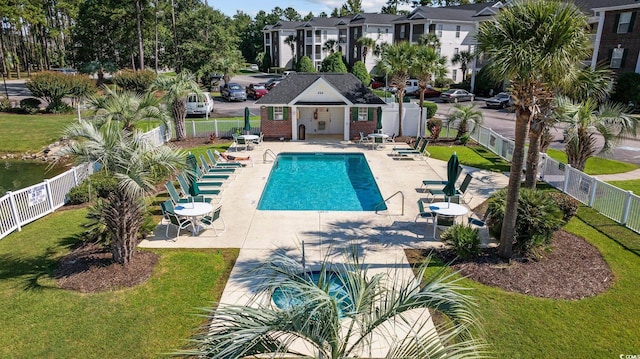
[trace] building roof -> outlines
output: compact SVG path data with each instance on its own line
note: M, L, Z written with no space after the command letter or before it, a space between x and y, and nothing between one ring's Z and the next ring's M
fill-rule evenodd
M304 22L298 21L285 21L281 20L276 23L277 24L269 25L265 25L264 30L294 30L303 24L304 24Z
M463 21L473 22L477 20L475 16L479 11L487 7L491 7L494 3L485 3L481 4L469 4L475 6L471 7L466 5L443 7L420 6L408 14L393 20L394 23L405 22L413 20L428 19L440 20Z
M596 8L605 8L621 6L628 5L636 5L640 8L640 2L636 0L575 0L575 4L579 7L583 9L590 10Z
M289 104L310 86L321 78L331 85L340 94L354 104L373 105L381 105L386 103L376 95L357 78L353 74L345 73L292 73L287 76L267 94L257 101L256 104L267 105L284 105Z
M403 16L401 15L388 14L370 13L360 13L351 17L351 18L348 22L349 25L354 24L379 24L390 25L392 21Z
M303 22L298 26L307 27L336 27L342 18L330 17L315 17L305 22Z

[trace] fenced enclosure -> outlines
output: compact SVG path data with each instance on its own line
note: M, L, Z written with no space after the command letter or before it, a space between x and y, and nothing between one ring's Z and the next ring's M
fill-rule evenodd
M635 231L640 233L640 197L630 191L626 191L599 180L595 177L589 175L551 158L545 154L541 152L539 166L539 175L540 179L563 192L570 195L584 204L595 209L603 215ZM512 158L514 146L514 142L498 134L491 129L483 126L478 126L476 130L471 134L471 138L509 162Z
M22 226L46 215L52 212L66 203L67 195L71 189L79 184L93 173L93 164L86 163L75 167L57 176L35 185L11 192L0 198L0 239L4 237L15 230L20 230Z
M233 133L244 133L244 119L239 118L237 119L223 119L201 120L191 120L187 119L185 123L186 137L209 137L213 135L217 138L232 138ZM260 126L260 119L250 119L251 129L250 133L257 134L261 133ZM171 128L171 135L175 138L175 129Z

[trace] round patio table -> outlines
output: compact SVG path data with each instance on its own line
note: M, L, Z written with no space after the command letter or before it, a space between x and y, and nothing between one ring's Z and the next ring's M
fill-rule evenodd
M206 215L212 212L214 208L211 204L204 202L189 202L180 204L174 207L174 211L176 215L184 217L189 217L191 221L194 235L198 234L201 227L196 225L198 218Z
M466 215L470 211L467 207L459 204L447 202L436 202L429 205L429 209L436 214L436 218L434 218L433 233L433 238L437 237L436 236L437 222L437 216L441 215L457 217Z
M372 149L377 148L377 146L385 142L388 137L389 139L389 135L382 133L371 133L373 134L369 134L367 137L371 139L370 143L372 144ZM376 139L382 139L381 142L376 142Z

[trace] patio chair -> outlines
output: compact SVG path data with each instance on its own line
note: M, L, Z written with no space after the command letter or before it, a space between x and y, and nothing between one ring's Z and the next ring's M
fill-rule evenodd
M436 214L431 211L426 211L424 206L424 202L420 199L417 201L419 213L416 216L414 223L416 223L419 218L423 218L427 220L428 221L433 222L435 215Z
M226 225L221 215L221 206L218 206L208 215L199 220L199 223L204 227L213 230L216 236L220 236L226 229ZM222 222L222 229L216 228L215 226L216 222Z
M451 198L457 201L462 201L467 204L465 197L467 193L468 186L473 178L470 174L466 174L464 179L459 188L456 189L456 194ZM426 189L426 193L433 197L432 199L439 195L446 196L443 190L433 189ZM469 193L472 199L473 195Z
M373 140L373 146L376 150L379 146L383 146L385 143L385 139L382 137L374 137Z
M396 134L394 133L393 132L392 136L389 137L385 139L386 144L387 143L391 143L395 144L395 142Z
M480 227L485 227L486 225L486 221L491 211L487 210L482 217L483 218L477 218L474 213L475 212L471 212L470 216L468 217L468 221L469 225L472 225Z
M186 194L184 198L180 197L179 193L172 182L168 181L164 184L169 194L171 199L174 204L194 202L204 202L209 203L213 200L211 198L207 198L203 196L191 196Z
M223 187L223 182L206 180L207 179L201 180L200 180L196 178L196 180L197 184L201 187L212 188L219 188ZM183 176L184 180L189 180L189 183L193 176L194 175L185 171L178 175L178 177Z
M172 225L177 228L176 237L180 234L180 230L185 229L193 225L191 220L186 218L181 217L176 214L173 204L171 200L167 200L161 203L163 218L167 219L169 222L166 226L165 236L169 237L168 236L169 227Z
M221 199L222 190L220 189L201 188L197 183L193 185L188 181L181 175L177 175L177 179L183 193L188 194L192 196L205 195L211 195L218 196L218 203Z
M247 140L243 138L237 136L236 141L235 151L239 151L239 148L242 147L242 150L247 150L249 146L249 144Z
M425 187L431 186L433 185L437 186L438 185L445 185L449 182L446 180L423 180L420 188L421 190ZM458 166L458 171L455 179L456 183L463 170L462 166Z
M360 138L358 141L358 144L366 145L370 143L370 139L369 138L364 132L361 131L359 132Z
M211 150L212 149L207 149L207 154L212 163L214 168L218 169L221 168L226 170L233 169L235 172L235 169L240 169L243 165L239 163L232 163L220 161L218 161ZM214 150L219 160L219 151L215 150Z

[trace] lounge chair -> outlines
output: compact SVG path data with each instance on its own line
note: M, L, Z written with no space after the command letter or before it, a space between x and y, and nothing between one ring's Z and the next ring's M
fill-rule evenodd
M406 145L408 146L398 147L393 147L392 150L392 154L396 152L396 151L409 150L416 150L416 148L418 148L425 139L426 138L420 137L418 137L416 142L415 143L415 147L408 144Z
M193 185L188 182L182 175L178 175L177 179L181 188L183 193L187 193L192 196L205 195L210 195L219 196L222 194L222 190L220 189L202 188L196 183ZM221 201L219 197L218 202Z
M246 159L236 159L235 156L227 155L225 153L225 156L217 150L214 150L214 153L218 156L217 160L220 165L234 165L243 166L247 165L239 162L249 162L253 168L253 162L250 157L251 156L247 156ZM224 157L226 156L227 158Z
M165 200L161 205L162 213L164 218L170 222L166 226L165 236L168 237L168 233L170 225L176 226L177 230L176 237L177 237L182 229L186 229L193 225L191 219L181 217L176 214L173 204L170 200Z
M203 227L213 230L216 236L220 236L226 229L226 225L221 215L221 206L216 207L209 215L207 215L198 221ZM215 226L216 222L222 222L222 229L217 229Z
M419 145L416 149L412 150L396 150L395 153L396 155L401 156L413 155L418 156L421 158L426 157L430 157L430 153L426 150L427 146L428 146L429 140L423 138Z
M203 167L200 167L196 170L198 178L214 179L225 180L229 179L233 174L233 172L215 171L209 172L210 167L205 159L204 155L200 155L200 161Z
M202 196L191 196L185 193L185 197L180 197L177 190L172 182L169 181L164 184L167 190L173 203L176 204L194 202L203 202L210 203L213 199Z
M207 149L207 154L212 164L215 169L223 169L227 170L232 169L234 170L242 168L242 164L240 163L231 163L218 161L211 150L212 149ZM217 155L219 153L216 149L215 151Z
M196 183L197 181L198 186L208 188L219 188L223 187L223 182L206 180L200 180L196 178ZM182 173L178 175L178 177L182 176L184 179L186 182L188 179L189 183L193 176L192 174L185 172Z
M433 185L437 186L438 185L445 185L449 182L446 180L423 180L422 182L421 189ZM455 179L456 183L463 170L462 166L458 166L458 171Z

